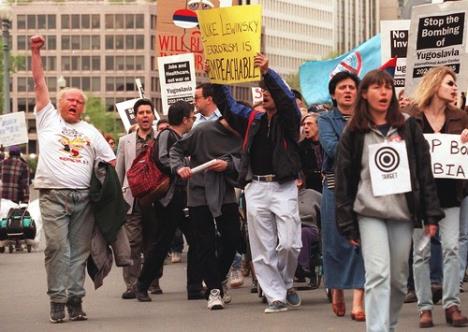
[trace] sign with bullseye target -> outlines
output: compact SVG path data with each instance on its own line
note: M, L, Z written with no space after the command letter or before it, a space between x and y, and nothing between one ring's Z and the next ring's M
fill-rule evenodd
M383 143L369 145L369 165L372 188L374 196L382 196L403 193L411 191L411 186L409 166L405 142L385 142Z

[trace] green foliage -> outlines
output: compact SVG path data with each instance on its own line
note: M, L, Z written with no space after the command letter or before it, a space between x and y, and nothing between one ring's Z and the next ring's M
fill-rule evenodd
M86 113L84 114L85 120L92 124L99 130L103 133L109 133L113 135L116 140L120 133L125 132L121 121L119 118L115 118L114 112L107 112L104 104L99 97L92 96L88 96L88 99L86 103Z
M24 56L14 56L10 55L9 68L10 73L14 73L18 70L23 70L25 69L26 61L26 57ZM3 112L3 54L1 54L0 57L0 106L1 104L0 114L4 113ZM0 40L0 50L3 50L3 43L1 39Z

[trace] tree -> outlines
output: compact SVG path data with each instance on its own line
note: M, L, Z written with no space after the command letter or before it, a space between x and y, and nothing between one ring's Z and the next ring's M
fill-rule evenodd
M116 140L120 133L124 133L124 129L122 123L119 119L116 119L113 112L107 112L104 104L99 97L92 96L88 96L88 99L86 103L86 107L85 120L95 126L99 130L103 133L109 133L113 135Z

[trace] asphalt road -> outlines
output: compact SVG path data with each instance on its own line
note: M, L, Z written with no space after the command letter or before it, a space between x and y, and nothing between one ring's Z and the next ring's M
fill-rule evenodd
M187 301L185 291L185 263L166 265L161 284L164 294L160 295L151 295L154 302L142 303L135 300L122 300L120 296L124 288L120 269L114 266L111 272L100 289L94 290L90 278L86 280L87 295L84 301L84 308L90 320L82 322L66 322L62 324L51 324L48 319L49 305L46 293L46 278L42 252L0 254L0 332L77 331L108 331L113 332L128 331L132 332L145 331L256 331L325 331L329 332L342 331L365 331L365 324L352 321L348 314L340 319L334 315L322 289L299 292L303 300L301 309L275 314L263 314L264 305L256 295L249 293L250 282L247 278L243 287L232 291L233 298L232 303L226 306L225 310L209 311L204 300ZM415 304L405 304L401 314L398 331L421 331L417 326L417 312ZM442 307L438 305L433 312L436 326L428 331L433 332L454 330L445 324ZM461 295L464 313L468 313L468 297L465 293ZM348 311L350 307L350 291L347 295Z

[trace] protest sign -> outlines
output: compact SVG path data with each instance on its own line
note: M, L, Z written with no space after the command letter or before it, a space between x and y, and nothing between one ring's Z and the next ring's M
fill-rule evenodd
M468 179L468 143L463 144L460 139L460 135L446 134L424 134L426 140L428 141L430 148L432 167L432 171L435 178Z
M381 43L380 35L376 35L353 50L334 59L319 61L309 61L302 64L299 71L301 91L308 105L327 103L332 101L328 89L328 85L331 78L338 72L347 70L356 74L361 78L371 70L379 68L381 61L381 57L380 53Z
M397 57L397 61L394 76L394 83L397 94L403 89L405 85L406 63L406 58L409 34L410 20L394 20L390 21L381 21L381 62L384 63L391 58Z
M128 132L131 126L135 124L136 124L136 115L135 115L133 107L136 101L140 99L141 98L135 98L137 99L126 100L126 101L115 104L116 107L120 117L124 126L125 131ZM154 109L153 112L155 119L153 122L153 127L155 128L156 127L156 123L160 118L159 114Z
M411 184L409 166L405 142L385 142L383 143L369 145L369 164L372 188L374 196L382 196L403 193L411 191Z
M259 87L253 87L251 88L252 94L252 105L254 105L258 103L263 102L263 96L262 89Z
M161 94L163 110L163 114L167 114L170 105L171 105L177 101L182 100L191 103L193 102L196 84L194 60L194 53L189 53L187 54L183 54L158 58L158 68L160 77Z
M200 33L196 11L220 7L220 0L157 0L156 45L156 56L158 57L188 53L194 53L196 71L203 72L203 49L200 37ZM235 0L231 3L236 5L239 0Z
M28 136L27 129L26 125L25 112L13 112L15 113L10 113L0 116L0 144L5 147L27 143L28 141Z
M449 66L457 75L457 82L459 87L463 90L468 87L468 75L466 75L468 68L468 38L467 34L468 26L468 8L467 1L461 1L459 2L447 2L440 4L436 4L417 6L413 7L412 12L407 57L406 80L406 89L408 93L413 92L421 78L430 68L441 66Z
M254 57L260 50L261 43L262 9L261 5L250 5L248 6L238 6L214 9L197 12L200 27L204 50L204 54L209 66L209 71L208 75L212 83L229 84L256 81L261 80L260 69L254 66Z

